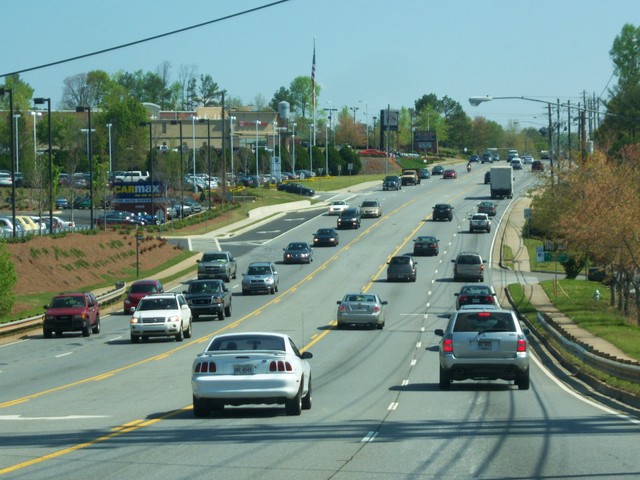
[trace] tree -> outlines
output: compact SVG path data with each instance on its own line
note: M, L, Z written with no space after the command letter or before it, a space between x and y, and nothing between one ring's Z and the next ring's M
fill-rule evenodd
M263 94L257 94L254 98L254 110L257 111L263 111L267 106L267 101Z
M291 111L298 113L303 117L305 116L307 105L311 106L312 98L311 76L299 76L293 79L289 89L291 100ZM316 95L318 91L318 88L316 88Z
M198 86L198 97L196 103L205 106L216 106L220 104L216 100L222 93L218 85L209 74L200 76L200 82Z
M338 125L335 127L336 143L340 145L346 144L352 147L358 147L364 145L366 142L366 137L361 125L354 123L353 117L350 112L348 107L344 107L338 114Z
M293 104L294 100L290 91L290 90L282 86L279 90L274 93L274 95L269 103L269 105L274 111L278 111L279 104L282 100Z
M15 267L10 255L4 244L0 243L0 271L3 273L0 276L0 316L8 315L11 311L15 302L15 296L13 290L17 282L17 277Z
M640 27L635 27L631 24L625 24L622 29L620 35L616 36L612 47L610 51L610 55L614 64L614 74L616 74L619 80L619 84L623 86L632 85L637 85L640 81L640 44Z
M197 71L197 66L192 64L190 65L181 65L179 70L177 83L174 87L178 94L178 99L180 110L187 110L187 106L189 105L189 86L195 79L195 75Z

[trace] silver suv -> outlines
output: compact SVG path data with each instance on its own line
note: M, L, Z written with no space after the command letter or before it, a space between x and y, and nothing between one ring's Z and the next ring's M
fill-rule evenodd
M482 282L484 281L484 264L485 262L479 254L474 252L461 252L455 259L451 260L454 264L454 281L463 280L474 280Z
M452 381L459 381L468 379L479 380L501 380L514 381L520 390L529 390L529 355L527 338L528 329L522 329L513 311L489 308L482 310L462 310L453 313L445 329L436 329L434 333L442 338L439 348L440 371L439 386L442 390L449 389Z
M275 294L278 290L279 279L275 264L272 262L253 262L249 264L246 273L243 273L242 286L242 293L245 295L257 292Z

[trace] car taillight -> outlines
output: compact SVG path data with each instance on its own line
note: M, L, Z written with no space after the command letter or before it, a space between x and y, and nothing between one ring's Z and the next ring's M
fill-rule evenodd
M459 298L459 303L461 303L466 302L469 298L469 297L465 295L461 295Z
M204 361L206 362L201 362L196 365L194 371L194 373L215 373L217 369L216 370L216 366L215 362L208 362Z
M491 296L486 296L485 299L485 301L489 303L493 303L493 297Z
M340 305L339 310L341 312L345 312L346 310L345 306L344 305Z
M374 313L378 313L380 311L380 307L376 305L373 309L373 311Z
M293 369L291 365L288 361L284 361L280 360L278 361L271 361L269 365L269 371L272 372L282 372L286 371L289 372L293 371Z
M480 269L483 273L484 269L484 265L482 263L480 266Z
M453 353L453 343L452 339L444 339L443 342L443 351L446 353Z
M526 341L523 339L518 339L517 342L517 352L525 352L527 348Z

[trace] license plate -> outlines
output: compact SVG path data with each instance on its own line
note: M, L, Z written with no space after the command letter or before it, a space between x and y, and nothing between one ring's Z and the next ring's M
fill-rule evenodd
M234 375L252 375L254 372L253 365L234 365Z
M490 350L492 342L489 340L478 340L477 343L478 349L483 350Z
M478 298L473 298L472 301L472 303L480 303L480 299Z

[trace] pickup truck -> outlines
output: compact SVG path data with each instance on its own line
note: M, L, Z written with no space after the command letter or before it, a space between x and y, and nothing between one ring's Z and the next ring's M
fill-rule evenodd
M472 233L478 230L481 231L486 231L488 234L491 230L491 222L487 213L476 213L471 216L469 220L470 221L469 228L469 232Z
M235 279L237 275L237 263L235 258L229 251L218 251L220 252L204 253L202 258L198 261L197 276L198 280L205 279L221 279L228 283L232 278Z

